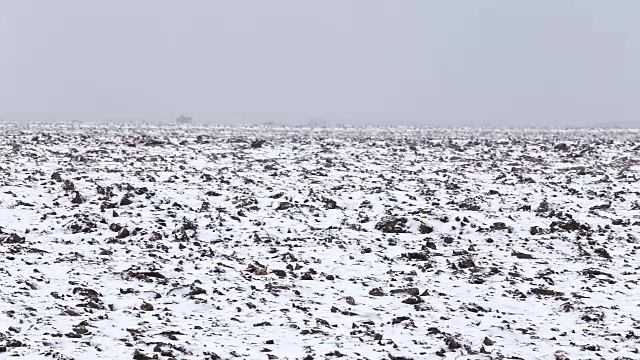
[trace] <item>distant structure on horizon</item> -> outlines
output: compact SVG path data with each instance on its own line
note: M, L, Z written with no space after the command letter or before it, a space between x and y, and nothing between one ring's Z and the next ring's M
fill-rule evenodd
M307 126L316 127L323 127L327 125L327 121L323 119L317 118L312 118L310 119L309 120Z
M192 119L191 117L183 116L185 115L181 115L176 119L176 123L179 124L188 124L192 123Z

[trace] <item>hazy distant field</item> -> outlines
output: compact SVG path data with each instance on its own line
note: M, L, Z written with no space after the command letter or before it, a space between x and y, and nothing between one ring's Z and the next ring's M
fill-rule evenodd
M640 263L637 252L640 247L640 136L637 130L531 130L386 127L370 128L204 127L200 126L28 125L0 125L0 153L0 352L28 359L436 359L637 359L640 337Z

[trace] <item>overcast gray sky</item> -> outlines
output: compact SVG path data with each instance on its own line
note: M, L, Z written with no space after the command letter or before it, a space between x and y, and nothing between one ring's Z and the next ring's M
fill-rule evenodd
M466 0L315 0L199 0L54 0L0 0L0 120L171 120L183 112L201 121L307 121L313 117L337 122L376 123L530 125L560 125L623 124L640 126L640 1L634 0Z

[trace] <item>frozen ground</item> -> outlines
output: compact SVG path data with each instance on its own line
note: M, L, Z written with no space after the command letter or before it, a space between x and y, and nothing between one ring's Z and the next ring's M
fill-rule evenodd
M335 129L46 125L16 126L0 125L0 355L31 359L501 359L637 359L640 337L640 260L637 253L640 246L640 134L630 130L559 130L549 131L486 129L341 128Z

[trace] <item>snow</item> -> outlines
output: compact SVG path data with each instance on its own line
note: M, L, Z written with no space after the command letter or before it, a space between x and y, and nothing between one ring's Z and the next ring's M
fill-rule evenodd
M351 127L321 128L258 126L239 127L70 124L2 124L0 143L0 276L0 352L29 359L330 359L343 357L349 359L637 359L640 330L639 266L637 255L640 224L638 131L609 129L512 129L389 127ZM72 181L74 190L63 190L64 179ZM256 139L267 140L261 147L251 145ZM74 205L76 190L84 202ZM127 193L132 203L120 203Z

